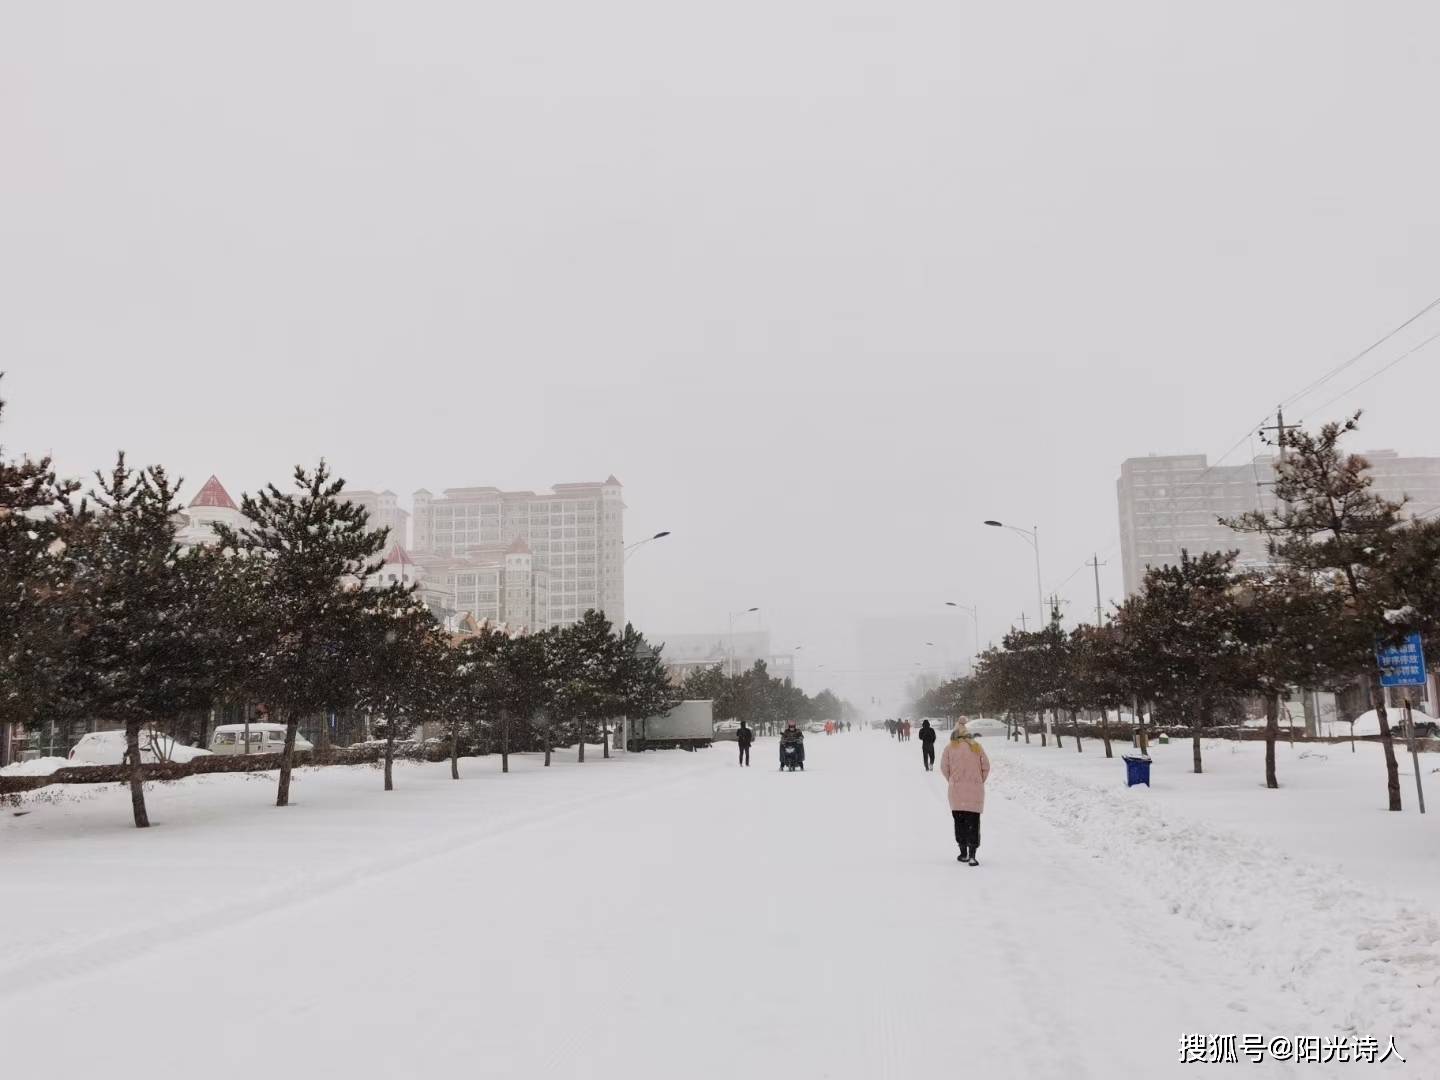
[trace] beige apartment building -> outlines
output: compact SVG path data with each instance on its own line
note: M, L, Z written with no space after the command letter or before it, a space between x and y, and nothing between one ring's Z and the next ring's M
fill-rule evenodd
M548 492L505 491L492 487L450 488L437 496L424 489L414 492L410 555L428 581L443 579L454 591L457 610L535 630L574 623L591 608L601 611L617 625L625 623L622 484L612 475L604 482L558 484Z
M1264 566L1268 557L1263 536L1238 532L1220 524L1220 518L1232 518L1248 511L1274 509L1275 455L1263 455L1241 465L1209 467L1205 455L1154 455L1124 460L1117 486L1124 585L1127 596L1139 590L1147 567L1178 563L1182 549L1192 552L1239 550L1241 566ZM1440 457L1403 457L1393 450L1374 450L1360 454L1370 463L1374 492L1394 500L1408 499L1406 513L1419 515L1440 507Z
M368 515L370 527L375 530L382 528L388 529L387 546L398 544L403 548L409 546L409 513L399 505L397 494L391 491L346 490L341 497L366 510Z

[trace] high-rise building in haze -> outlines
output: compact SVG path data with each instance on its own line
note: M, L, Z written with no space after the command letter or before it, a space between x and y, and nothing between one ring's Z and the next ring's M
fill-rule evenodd
M371 529L385 528L389 530L387 547L394 544L404 547L409 544L409 513L399 505L396 493L388 490L378 492L362 490L346 490L341 497L367 510Z
M1127 595L1139 590L1148 567L1178 563L1182 549L1194 554L1209 551L1239 550L1241 566L1264 566L1268 559L1264 536L1237 532L1220 523L1220 518L1232 518L1249 511L1274 509L1275 455L1263 455L1241 465L1209 467L1205 455L1154 455L1124 460L1117 486L1124 587ZM1361 456L1370 463L1374 492L1392 500L1408 497L1407 514L1418 514L1440 507L1440 457L1403 457L1391 449L1362 452Z
M508 492L492 487L450 488L436 496L424 489L414 492L411 552L426 577L443 575L453 582L457 608L487 618L490 609L533 612L532 629L575 623L589 608L601 611L618 626L625 622L622 484L612 475L605 482L556 484L550 492ZM500 589L508 593L500 604ZM489 566L504 572L490 573Z

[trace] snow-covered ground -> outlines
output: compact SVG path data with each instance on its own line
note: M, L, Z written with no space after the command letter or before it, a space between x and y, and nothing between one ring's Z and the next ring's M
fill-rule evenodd
M0 1060L17 1073L156 1078L202 1070L208 1077L445 1076L648 1078L1155 1077L1207 1069L1178 1064L1181 1033L1394 1037L1408 1064L1231 1066L1275 1076L1440 1076L1440 1036L1426 1010L1440 1002L1440 814L1386 814L1376 748L1280 749L1281 791L1263 789L1258 744L1212 746L1204 777L1188 775L1189 743L1156 748L1155 788L1127 790L1096 742L1060 750L984 740L995 761L978 870L955 863L941 777L920 771L920 746L869 733L810 738L807 773L774 772L774 739L757 742L751 771L735 767L732 747L540 766L524 757L503 777L494 758L463 762L459 784L444 765L398 765L396 792L384 793L375 769L301 770L290 809L275 810L271 774L219 774L151 788L152 830L131 829L123 787L52 788L0 817L0 910L7 924L0 962Z

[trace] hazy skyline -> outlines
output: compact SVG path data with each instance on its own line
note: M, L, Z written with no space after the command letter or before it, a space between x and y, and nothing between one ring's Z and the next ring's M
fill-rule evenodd
M932 617L950 600L978 605L984 639L1034 609L1033 559L1022 539L979 524L990 516L1041 530L1046 590L1062 586L1070 618L1093 611L1093 578L1079 566L1098 550L1106 600L1121 596L1115 482L1122 459L1151 452L1222 454L1282 401L1440 296L1440 221L1430 107L1440 96L1440 10L1423 3L1144 4L731 3L703 8L634 0L601 6L557 1L517 8L453 3L202 6L180 3L10 5L0 16L0 344L7 453L47 451L72 475L108 465L117 449L185 476L188 496L214 472L236 497L325 456L354 487L411 491L478 484L535 489L614 474L624 483L629 539L672 530L627 565L627 611L645 631L724 632L729 612L758 605L778 651L802 644L800 682L861 699L897 686L908 672L870 670L856 643L863 621ZM1294 407L1312 421L1368 409L1352 448L1440 455L1438 342L1319 412L1320 406L1440 330L1437 310ZM969 656L970 617L956 613L950 652ZM922 638L908 666L930 661Z

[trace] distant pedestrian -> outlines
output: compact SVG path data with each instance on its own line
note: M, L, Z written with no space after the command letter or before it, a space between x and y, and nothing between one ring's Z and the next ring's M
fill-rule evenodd
M919 737L922 744L922 761L925 771L932 771L935 760L935 750L936 732L931 726L928 720L923 720L919 733Z
M955 838L959 849L958 860L973 866L979 866L977 855L980 838L980 819L984 804L984 789L990 770L990 763L984 750L968 731L965 717L957 720L948 745L941 758L940 769L948 784L948 801L953 816Z
M754 735L753 731L747 726L745 721L741 720L737 735L737 740L739 751L739 765L748 767L750 763L750 750Z

